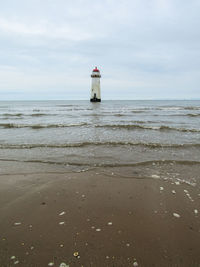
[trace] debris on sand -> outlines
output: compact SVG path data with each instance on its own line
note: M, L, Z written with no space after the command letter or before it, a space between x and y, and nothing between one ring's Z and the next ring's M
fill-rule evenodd
M157 179L161 177L158 175L151 175L151 177Z
M16 226L21 225L21 222L17 222L13 224Z
M62 216L66 213L64 211L60 213L59 216Z
M194 201L190 195L187 190L184 190L184 192L185 192L187 197L188 197L191 202L195 202Z
M198 210L196 209L194 209L194 213L197 214L198 214Z
M160 191L163 191L165 189L162 187L160 187Z
M17 261L14 262L15 265L19 263L18 259Z
M171 191L173 192L171 193L176 194L176 191L174 190Z
M134 261L133 266L135 267L139 266L137 262L138 261Z
M48 263L48 266L54 266L54 264L55 263L52 262Z
M59 267L69 267L69 265L67 265L67 264L63 262L63 263L60 264Z
M12 257L9 259L13 260L17 257L13 256L10 256Z
M79 252L74 252L73 255L74 257L79 258L80 258Z
M113 223L112 222L108 222L107 226L108 224L110 227Z
M97 228L96 231L99 232L102 230L99 228Z
M64 222L59 222L59 225L64 225L66 223Z
M177 218L180 218L180 215L177 213L173 213L173 216Z

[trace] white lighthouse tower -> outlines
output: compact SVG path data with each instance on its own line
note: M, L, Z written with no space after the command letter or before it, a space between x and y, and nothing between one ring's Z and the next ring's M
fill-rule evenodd
M96 66L95 69L94 68L91 76L92 80L91 89L91 96L90 101L93 102L101 102L101 98L100 85L100 79L101 77L99 69Z

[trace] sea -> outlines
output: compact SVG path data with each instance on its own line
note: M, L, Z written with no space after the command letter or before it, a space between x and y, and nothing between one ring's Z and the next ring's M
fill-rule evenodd
M13 173L27 173L39 171L47 172L70 171L86 171L100 168L106 171L110 167L115 168L119 174L129 177L135 176L140 177L156 177L171 178L180 176L188 183L195 184L200 174L200 101L138 101L103 101L99 103L91 103L87 101L0 101L0 174Z

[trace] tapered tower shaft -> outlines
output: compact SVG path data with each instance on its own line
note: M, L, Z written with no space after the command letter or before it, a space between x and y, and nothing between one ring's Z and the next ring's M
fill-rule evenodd
M94 68L91 76L92 80L91 85L91 94L90 101L93 102L101 102L101 98L100 83L100 79L101 77L100 72L96 66L95 69Z

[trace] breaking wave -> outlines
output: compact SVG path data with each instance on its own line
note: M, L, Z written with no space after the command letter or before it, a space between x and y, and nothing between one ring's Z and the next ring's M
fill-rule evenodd
M58 114L43 113L34 113L30 114L22 113L2 113L4 114L0 114L1 117L34 117L49 116L55 116Z
M97 163L73 162L62 162L56 161L35 159L29 160L24 160L0 158L0 161L20 162L29 163L38 163L58 165L73 166L80 166L99 167L126 167L141 166L145 166L154 163L167 164L174 163L172 164L187 165L199 165L200 163L200 161L196 161L180 160L156 160L144 161L132 163Z
M186 110L200 110L200 106L158 106L156 107L142 107L137 109L133 109L131 112L135 113L139 113L142 112L140 113L147 111L159 110L168 111Z
M11 117L20 117L24 115L23 113L2 113L4 114L0 114L0 116Z
M164 107L159 107L154 109L161 110L200 110L200 107L198 106L183 106L185 107L181 106L162 106Z
M189 110L200 110L200 107L198 106L187 106L189 107L185 107L182 109Z
M139 124L110 124L94 125L90 123L84 122L77 123L61 124L63 123L57 124L26 124L6 123L0 123L0 127L3 128L7 129L12 128L28 128L35 129L54 128L77 127L86 126L94 127L99 128L105 128L120 129L135 130L133 129L146 130L166 131L192 132L200 132L200 129L179 128L162 125L158 126L140 125L140 124L149 123L154 123L150 121L133 121L136 123L141 123Z
M142 146L152 148L185 148L196 147L200 147L200 143L194 144L189 144L191 143L185 144L171 144L151 143L146 143L140 142L136 143L132 142L122 142L108 141L106 142L86 142L59 144L0 144L0 149L23 149L42 148L66 148L75 147L80 148L78 147L97 146Z
M26 116L36 117L47 116L53 116L57 114L53 114L41 113L34 113Z
M36 125L30 124L31 125L27 124L22 124L6 123L0 123L0 127L5 128L30 128L35 129L52 128L57 128L72 127L83 126L87 126L90 124L86 123L70 124L46 124L48 125L42 124L34 124Z
M95 127L115 128L134 129L140 129L153 130L168 131L172 131L189 132L200 132L200 129L193 129L179 128L167 126L162 125L160 126L150 126L134 124L108 124L106 125L95 125Z
M200 117L200 114L186 114L187 116L192 117Z
M153 114L153 116L162 116L177 117L200 117L200 114L199 113L195 114L197 113L190 113L186 114Z

